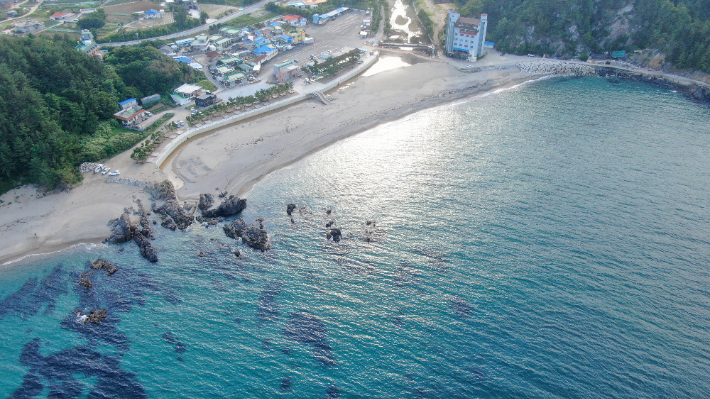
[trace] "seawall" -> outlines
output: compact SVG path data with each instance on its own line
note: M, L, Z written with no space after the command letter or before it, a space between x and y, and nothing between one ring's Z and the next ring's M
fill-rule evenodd
M272 103L263 107L238 114L220 121L213 122L200 127L190 129L173 140L164 147L154 161L159 168L170 156L182 144L191 138L241 121L283 108L288 106L310 98L310 93L302 93L294 97ZM346 73L323 85L319 90L323 92L326 92L355 77L364 71L376 62L379 57L379 52L375 52L374 55L368 56L365 60L354 69Z

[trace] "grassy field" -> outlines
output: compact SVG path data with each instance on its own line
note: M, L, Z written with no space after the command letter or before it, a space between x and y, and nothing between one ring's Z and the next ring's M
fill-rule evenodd
M112 14L131 14L134 12L142 11L146 11L150 9L160 9L159 4L154 3L147 1L142 1L138 2L134 2L107 6L103 7L104 10L107 15Z
M196 84L206 90L211 91L215 91L218 89L217 88L213 83L208 80L203 80L201 81Z

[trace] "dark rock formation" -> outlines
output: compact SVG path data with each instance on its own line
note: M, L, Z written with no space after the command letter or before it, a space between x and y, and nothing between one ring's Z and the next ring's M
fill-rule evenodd
M291 314L285 327L283 333L287 338L306 345L311 345L313 348L313 357L323 365L330 366L335 364L331 348L327 341L327 332L323 322L314 315L304 311L300 311Z
M297 206L294 204L288 204L287 207L287 215L290 216L291 216L293 211L295 210Z
M242 218L237 218L228 225L224 226L224 231L227 236L235 239L240 238L248 245L253 248L265 251L270 248L267 231L265 229L261 220L258 221L259 225L258 227L254 225L248 227Z
M119 268L110 262L100 258L91 264L91 268L93 269L100 270L104 270L106 271L108 275L113 275L111 274L115 273L118 269Z
M165 181L147 186L144 190L150 193L154 199L159 200L174 200L177 198L174 186L169 180L165 180Z
M198 208L203 212L211 208L214 203L214 197L213 195L208 193L209 194L200 194Z
M275 299L281 292L283 285L281 282L271 282L265 287L260 296L257 314L260 323L267 321L276 321L279 317L279 309L278 304Z
M338 388L333 385L329 385L329 386L326 391L326 398L330 399L333 398L338 398L340 397L340 393L338 389Z
M143 257L147 259L151 262L158 262L157 253L157 249L153 248L148 238L147 238L140 232L135 232L133 238L136 243L140 249L140 252Z
M27 398L41 396L56 398L75 398L79 397L100 398L131 398L140 399L148 397L134 374L121 369L120 357L110 354L105 355L94 350L89 346L80 346L72 347L45 356L40 352L41 342L38 337L25 344L20 356L20 363L30 371L23 378L21 387L14 391L10 397L17 398ZM78 376L86 377L80 383ZM90 392L85 392L88 386Z
M288 377L284 377L281 381L280 388L282 391L286 391L290 389L291 385L291 379Z
M222 202L217 209L207 210L203 210L202 213L203 216L208 218L225 217L235 215L243 211L247 206L247 199L241 199L234 196L230 196Z
M208 218L200 216L195 217L196 221L202 224L207 224L208 226L212 226L216 225L221 221L224 219L220 218Z
M168 200L166 203L159 207L155 207L153 211L159 214L169 216L179 229L183 230L193 223L194 219L194 213L195 209L190 205L181 206L177 200Z
M187 350L186 349L185 345L181 342L177 342L174 348L174 351L177 353L183 353Z
M100 308L95 310L91 310L86 319L83 323L87 323L90 322L96 324L100 322L102 320L106 318L107 314L107 310L104 308Z
M86 277L88 277L88 273L82 273L78 282L79 285L87 289L91 289L93 285L91 281Z
M161 224L162 227L167 228L173 231L177 230L177 226L175 223L172 218L166 215L163 215L163 218Z
M342 234L341 230L337 228L332 228L334 229L330 229L326 234L326 239L330 239L332 238L334 242L339 242L341 239Z
M134 227L131 222L128 214L124 212L119 218L111 220L109 223L111 230L112 235L108 238L107 243L113 244L122 243L128 241L132 238L132 232Z
M458 296L453 296L450 302L450 306L454 312L455 315L459 318L466 318L470 316L472 312L472 308L465 300Z

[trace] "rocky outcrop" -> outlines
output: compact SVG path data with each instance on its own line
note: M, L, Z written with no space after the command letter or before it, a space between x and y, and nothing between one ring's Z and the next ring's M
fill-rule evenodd
M162 220L161 225L162 227L167 228L173 231L177 230L177 226L175 223L172 218L166 215L162 215Z
M109 227L111 228L112 235L108 238L107 242L111 244L115 244L122 243L128 241L132 238L132 232L134 228L127 213L123 213L119 218L111 220L109 223Z
M342 233L340 229L338 228L332 228L326 233L326 237L329 241L332 238L334 242L339 242L341 239Z
M189 205L181 206L177 200L169 200L159 207L154 206L153 211L156 213L170 217L179 229L183 230L193 223L195 208Z
M82 273L78 282L79 285L87 289L87 290L92 288L93 286L92 282L88 279L88 273Z
M287 215L290 216L291 216L293 211L295 210L297 206L294 204L288 204L287 207Z
M200 194L198 208L203 212L211 208L214 203L214 196L211 194Z
M247 199L241 199L235 196L230 196L220 204L218 208L210 210L203 210L202 213L203 216L209 218L226 217L230 216L235 215L243 211L247 206Z
M104 308L100 308L96 310L91 310L87 317L84 321L85 324L89 322L96 324L97 323L106 318L107 314L107 310Z
M248 245L253 248L261 250L262 252L268 250L270 246L266 229L264 228L262 219L257 220L258 225L247 226L246 222L241 218L237 218L228 225L224 226L224 231L227 236L236 239L240 238Z
M154 248L152 246L149 239L139 232L136 232L133 238L134 242L139 246L140 252L143 257L147 259L151 262L158 262L157 254L157 250Z
M154 199L159 200L173 200L177 199L175 189L173 183L168 180L164 180L164 181L160 183L156 183L146 186L144 190L150 193Z
M110 275L111 275L118 271L118 267L113 264L110 262L100 258L93 262L90 267L93 269L100 270L105 270L109 276Z

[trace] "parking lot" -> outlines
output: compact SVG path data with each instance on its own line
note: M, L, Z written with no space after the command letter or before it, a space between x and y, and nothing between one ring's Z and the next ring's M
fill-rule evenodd
M365 11L353 10L324 25L311 25L305 29L306 33L315 39L315 43L308 45L296 45L293 50L287 51L278 55L264 66L260 79L273 79L273 65L290 60L297 60L300 66L310 61L310 55L317 56L328 50L335 52L345 47L357 48L362 46L366 39L361 39L359 34L363 19L366 17Z

